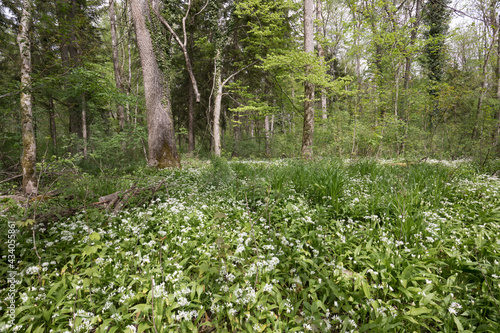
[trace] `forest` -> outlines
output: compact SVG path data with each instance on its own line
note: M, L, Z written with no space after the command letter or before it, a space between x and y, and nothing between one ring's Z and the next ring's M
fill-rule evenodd
M500 332L500 21L500 0L0 0L0 289L0 332L201 332Z

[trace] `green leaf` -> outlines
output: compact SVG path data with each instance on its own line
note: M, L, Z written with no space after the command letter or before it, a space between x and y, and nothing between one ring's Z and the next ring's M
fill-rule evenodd
M370 287L366 281L364 279L362 282L362 288L366 298L371 299L371 296Z
M454 321L457 326L458 331L460 332L464 331L463 325L461 323L458 317L454 316L453 319L454 317Z
M94 246L87 245L83 250L83 256L88 255L95 253L97 253L97 250L102 247L99 245L92 245Z
M134 312L138 313L137 312L149 313L147 312L151 309L151 305L149 304L138 304L130 308L133 310L137 310Z
M223 212L218 212L214 214L214 218L217 219L227 218L226 217L228 216Z
M149 329L153 326L151 326L146 323L141 323L138 328L138 329L137 333L141 333L147 330L148 329Z
M423 307L417 308L413 307L405 314L412 316L416 316L427 313L431 312L432 310L425 307Z
M99 241L101 238L100 234L96 232L93 232L89 237L90 240L95 241Z

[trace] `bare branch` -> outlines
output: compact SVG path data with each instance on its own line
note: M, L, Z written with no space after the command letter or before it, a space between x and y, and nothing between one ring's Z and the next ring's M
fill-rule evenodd
M195 96L196 102L200 103L201 100L199 91L197 85L196 78L195 78L191 63L187 49L187 37L185 25L185 21L190 10L190 6L191 0L189 2L186 14L182 21L183 29L183 34L184 44L179 37L172 28L169 24L160 14L157 9L153 8L154 13L160 21L162 23L166 26L169 31L174 37L181 49L183 53L185 60L187 69L193 88Z
M200 14L205 10L209 3L209 0L207 0L207 1L200 11L193 16L196 16Z
M222 86L222 87L226 85L233 77L237 75L244 70L252 66L258 62L259 61L255 61L250 64L242 68L236 72L232 74L227 78L223 81Z
M3 98L18 94L21 92L19 91L14 91L16 92L12 92L2 95L0 95L0 98Z

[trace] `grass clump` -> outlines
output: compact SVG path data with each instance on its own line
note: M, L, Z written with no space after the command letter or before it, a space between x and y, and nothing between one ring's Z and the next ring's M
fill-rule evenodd
M2 331L147 332L367 332L412 332L499 331L500 268L498 261L500 222L500 185L498 179L473 171L469 165L420 164L404 166L385 164L370 160L351 161L329 160L311 162L282 160L230 162L215 158L210 164L202 163L179 170L164 170L142 175L151 182L162 181L166 184L146 206L131 208L114 215L96 211L84 211L66 220L51 224L46 231L39 226L18 226L15 268L18 273L15 321L11 327L4 315L0 321ZM5 278L1 280L0 297L6 299L10 287ZM1 216L1 226L5 235L11 216ZM0 270L5 277L10 268L3 262ZM1 255L9 255L5 246Z

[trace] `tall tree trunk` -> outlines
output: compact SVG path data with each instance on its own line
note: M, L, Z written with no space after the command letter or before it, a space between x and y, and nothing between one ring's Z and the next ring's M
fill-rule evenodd
M194 105L194 93L192 85L188 85L188 151L189 153L193 153L195 149L195 145L194 124L194 112L195 114Z
M29 32L31 25L31 0L24 0L23 3L22 13L17 40L20 49L21 65L21 87L22 89L20 97L21 115L21 126L23 145L23 153L21 162L23 174L23 183L22 187L23 191L26 195L36 195L38 188L36 173L36 143L33 125L32 100L31 91L31 58Z
M83 148L83 154L85 158L87 158L88 152L88 139L87 134L88 134L87 130L86 103L85 97L85 93L82 93L81 98L81 103L82 111L81 109L82 119L82 128Z
M119 62L118 42L116 30L116 19L114 7L114 0L109 0L109 15L111 32L112 52L112 57L114 70L115 80L116 87L119 92L123 92L122 78ZM119 121L119 128L121 132L125 125L125 112L123 104L117 104L117 113Z
M148 138L148 146L149 150L148 163L150 166L158 168L173 167L181 167L180 159L175 142L175 135L170 102L168 92L168 82L166 82L160 70L156 59L150 34L146 24L146 19L149 18L148 0L131 0L130 4L133 18L143 74L147 114Z
M196 96L194 89L194 86L191 80L191 85L189 85L189 94L188 117L188 152L191 153L195 150L195 142L194 123L195 113L194 104L194 100ZM192 48L194 44L194 33L192 28L189 34L189 46ZM198 92L198 96L200 95Z
M55 155L57 155L57 134L55 118L54 103L52 96L50 96L49 99L49 126L50 134L53 146L54 154Z
M305 85L304 117L302 145L302 157L307 158L312 158L313 152L314 117L314 93L315 89L314 84L306 80ZM314 38L313 22L314 8L314 0L304 0L304 48L306 53L314 53L314 46L313 42ZM307 68L306 71L310 71Z
M213 138L212 147L213 151L216 156L221 156L221 129L220 125L221 107L223 86L222 84L220 63L221 51L217 49L217 53L214 61L215 63L214 76L215 86L214 90L215 92L215 96L213 114Z
M58 32L60 35L60 49L62 65L64 68L66 74L70 74L72 69L78 65L79 59L78 50L76 44L75 19L76 21L77 5L76 0L57 0L56 5L56 15L59 28ZM64 101L68 110L69 116L69 134L75 134L81 138L82 136L82 124L80 108L79 107L80 100L79 96L72 96L68 94ZM70 147L70 151L77 152L77 147L73 143ZM66 78L64 83L65 89L69 88L68 78Z
M127 28L127 55L128 65L127 82L126 91L127 97L126 110L127 118L127 122L131 123L132 121L131 108L129 98L132 88L132 58L131 45L132 35L131 37L132 28L129 26L130 8L128 5L124 13L126 13L125 18L125 24L124 24ZM136 121L134 117L134 127L135 129Z
M421 15L421 4L422 0L416 0L415 19L412 25L410 35L410 39L409 46L410 50L408 50L405 59L404 89L408 92L409 86L410 78L413 59L413 50L410 49L414 47L415 42L417 38L417 30L420 23Z
M240 114L239 112L235 112L234 118L235 116L233 128L234 134L234 139L232 157L238 157L239 155L239 145L241 138L241 119ZM235 100L234 105L235 109L238 105L238 104Z
M322 113L321 115L323 120L327 120L327 99L326 92L324 87L322 87L321 90L321 107ZM322 0L317 0L316 5L316 18L317 22L322 22ZM318 55L320 59L320 62L323 66L325 53L323 47L321 43L321 40L318 40L317 43L318 51ZM319 25L317 31L319 35L320 30ZM323 27L323 37L325 30L323 25ZM317 24L321 24L323 23L319 23Z
M500 103L500 32L497 36L497 55L496 74L495 72L497 87L496 96ZM497 125L497 132L496 134L495 145L498 146L500 138L500 110L497 110L498 114ZM497 25L500 25L500 15L497 19Z
M495 43L497 38L498 31L499 31L497 27L494 27L492 35L492 40L489 46L485 43L485 48L484 62L482 67L481 78L482 79L481 84L480 92L477 107L477 119L478 121L475 126L473 132L473 138L477 138L478 135L482 137L483 127L484 123L483 116L482 107L484 96L486 92L487 78L487 68L490 56Z
M268 115L266 115L264 119L264 124L265 144L265 155L266 157L270 157L271 155L270 136L270 116Z

